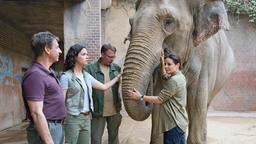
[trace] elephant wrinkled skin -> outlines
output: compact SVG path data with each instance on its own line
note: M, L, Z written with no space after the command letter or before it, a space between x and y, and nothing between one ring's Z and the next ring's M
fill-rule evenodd
M231 72L234 66L234 58L232 50L222 29L228 29L229 25L224 5L222 0L139 0L136 4L136 12L132 20L130 18L131 30L129 36L130 44L126 55L122 80L122 93L126 110L131 118L138 120L144 120L152 113L152 124L151 143L159 144L162 136L156 133L158 113L158 105L153 106L142 101L139 102L126 99L128 90L135 87L143 94L153 95L157 95L162 88L161 81L158 77L157 71L153 73L159 64L160 55L162 48L166 48L174 52L179 55L182 61L183 72L187 80L187 108L189 119L188 137L187 144L202 144L207 143L206 136L207 136L206 125L207 109L214 96L220 91Z

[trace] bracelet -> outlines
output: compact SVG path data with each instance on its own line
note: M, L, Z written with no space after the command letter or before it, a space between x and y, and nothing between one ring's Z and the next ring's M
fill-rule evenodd
M140 100L141 101L143 101L144 100L144 96L146 95L141 95Z

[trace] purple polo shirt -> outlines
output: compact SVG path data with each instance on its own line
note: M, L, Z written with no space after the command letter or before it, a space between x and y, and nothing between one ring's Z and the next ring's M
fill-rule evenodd
M43 112L47 120L59 120L64 119L66 115L65 104L64 100L63 91L60 85L58 80L55 75L53 71L49 71L40 64L35 62L32 66L28 69L23 78L22 85L22 93L27 113L28 119L32 120L31 114L29 109L28 107L27 100L32 101L43 101Z

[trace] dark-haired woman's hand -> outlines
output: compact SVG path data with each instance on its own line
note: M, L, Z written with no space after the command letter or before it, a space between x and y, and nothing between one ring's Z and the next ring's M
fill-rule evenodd
M166 77L166 73L164 61L164 52L162 48L161 52L160 61L160 73L162 78Z
M135 100L140 100L141 96L141 94L138 90L137 91L134 87L133 90L128 90L128 99Z

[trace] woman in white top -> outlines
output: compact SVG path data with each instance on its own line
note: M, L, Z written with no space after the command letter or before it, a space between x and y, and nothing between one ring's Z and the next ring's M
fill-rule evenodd
M120 74L112 80L104 84L98 81L85 71L84 72L84 67L88 62L88 56L87 51L84 46L78 44L74 44L76 45L71 46L67 53L65 62L64 63L64 70L65 72L61 75L60 82L63 88L64 95L66 100L65 102L67 111L67 116L64 122L65 134L65 143L72 144L91 144L91 111L93 111L92 92L92 88L101 90L105 90L109 88L119 80L122 74Z

